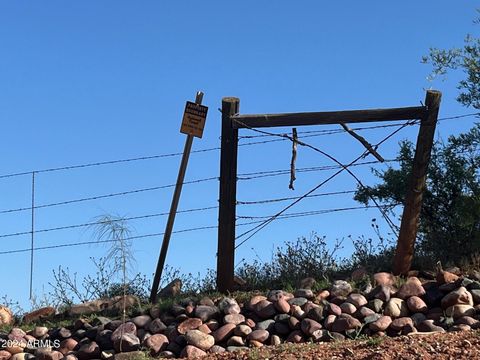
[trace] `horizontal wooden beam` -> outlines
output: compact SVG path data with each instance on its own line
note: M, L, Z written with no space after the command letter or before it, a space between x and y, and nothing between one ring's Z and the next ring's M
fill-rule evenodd
M423 106L417 107L392 108L384 109L352 110L342 111L320 112L286 113L280 114L260 114L242 115L238 114L230 117L232 121L232 127L238 128L286 127L309 125L336 124L343 123L353 123L402 120L422 119L426 115L427 108Z

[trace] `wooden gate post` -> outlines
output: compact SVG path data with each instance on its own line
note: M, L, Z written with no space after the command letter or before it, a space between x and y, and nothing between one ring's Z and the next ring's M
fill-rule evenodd
M410 181L406 196L397 246L393 264L393 272L397 275L405 275L410 269L413 257L415 241L417 234L418 225L426 179L427 170L430 158L438 115L441 98L441 92L432 90L427 90L425 104L427 108L426 114L421 120Z
M227 97L222 99L222 120L221 143L220 174L219 211L218 241L217 262L217 287L220 292L226 292L233 289L234 271L235 235L236 201L237 163L238 130L232 126L232 121L231 116L238 113L239 109L239 99L234 97Z

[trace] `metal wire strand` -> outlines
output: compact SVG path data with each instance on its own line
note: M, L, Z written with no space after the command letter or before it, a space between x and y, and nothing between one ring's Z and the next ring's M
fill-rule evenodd
M235 250L242 245L269 224L280 216L286 211L302 200L310 195L319 188L340 174L341 172L346 171L356 179L360 186L365 187L360 181L348 168L353 165L370 153L366 150L359 156L347 165L341 163L330 155L311 145L297 140L300 145L309 147L336 162L341 168L341 169L298 198L286 207L284 208L268 219L249 230L236 237L237 240L247 235L250 235L235 246ZM400 127L380 141L375 147L376 148L382 144L402 129L407 126L415 124L416 120L403 123ZM283 137L293 141L287 134L275 134L249 127L238 120L234 120L244 127L256 132L273 136ZM372 199L386 221L394 233L398 233L395 225L388 216L374 199Z

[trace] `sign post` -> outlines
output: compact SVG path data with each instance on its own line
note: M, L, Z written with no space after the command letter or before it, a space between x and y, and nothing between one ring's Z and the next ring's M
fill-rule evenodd
M169 243L173 227L184 180L185 174L194 137L202 137L208 109L206 106L201 105L203 98L203 93L199 91L196 95L195 103L191 102L187 102L183 118L180 132L187 134L184 150L179 171L172 201L159 257L150 295L150 302L153 303L156 301L158 289L166 258Z

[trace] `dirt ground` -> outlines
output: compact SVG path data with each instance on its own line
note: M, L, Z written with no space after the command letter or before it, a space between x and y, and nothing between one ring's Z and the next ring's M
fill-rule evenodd
M480 331L471 331L467 332L438 333L404 336L393 338L385 337L327 343L285 344L275 347L268 346L235 353L212 354L202 358L210 360L241 359L280 359L284 360L305 359L368 359L379 360L402 359L406 360L415 359L480 359Z

